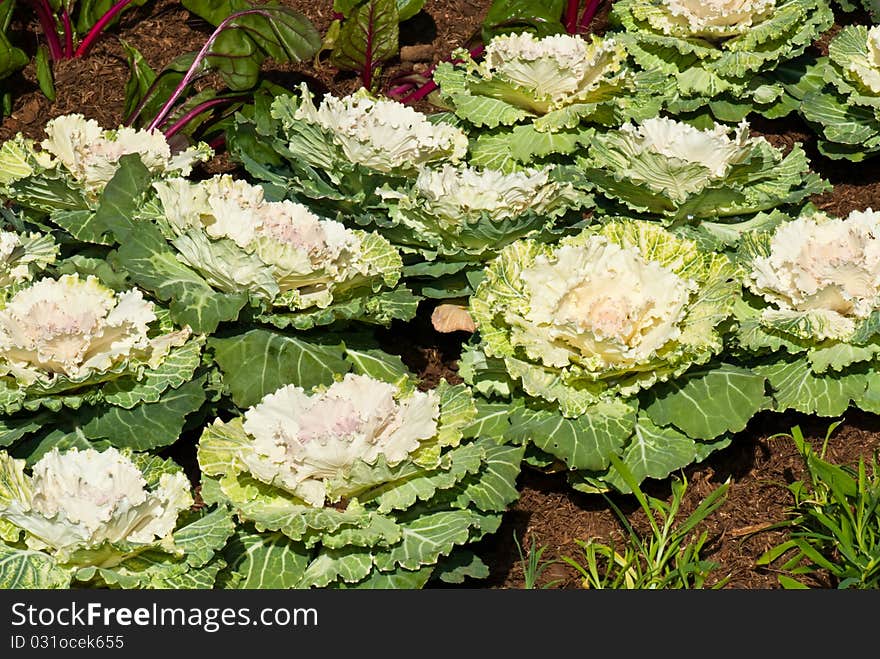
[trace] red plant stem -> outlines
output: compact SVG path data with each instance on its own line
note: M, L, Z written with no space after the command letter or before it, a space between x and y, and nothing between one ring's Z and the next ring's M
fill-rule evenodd
M406 83L391 88L388 90L387 95L393 98L399 96L414 87L414 83Z
M401 103L406 104L410 104L420 100L427 96L440 87L432 80L430 80L421 87L407 96L400 100Z
M565 27L568 34L575 34L578 26L578 11L580 4L580 0L568 0L566 9L565 22Z
M165 138L169 138L178 132L183 128L194 118L203 112L215 106L237 102L249 98L245 95L225 98L217 98L206 101L197 105L188 111L169 128L164 131Z
M362 79L363 85L367 90L371 89L372 82L373 62L373 39L374 35L373 30L373 22L375 9L375 5L370 3L369 14L367 23L368 27L365 46L365 57L364 68L362 72Z
M56 24L53 18L51 8L46 0L30 0L33 6L45 36L51 57L54 61L64 59L63 50L56 29Z
M94 24L77 48L75 53L75 57L81 57L86 56L94 43L100 36L103 31L107 26L126 6L130 4L133 0L120 0L105 14Z
M432 80L430 80L421 87L399 101L405 104L413 103L424 98L440 87ZM481 45L470 50L469 53L472 58L480 57L485 52L485 47ZM454 64L462 61L457 58L451 61ZM436 65L429 70L432 74Z
M69 13L66 8L62 13L62 20L64 28L65 43L64 46L64 56L67 60L74 56L73 36L73 29Z
M583 12L578 22L576 33L581 34L586 33L601 4L601 0L588 0Z
M268 19L271 15L268 9L249 9L233 13L221 22L209 37L196 56L183 78L147 128L147 130L151 131L162 125L175 103L195 77L198 70L214 42L222 31L232 22L241 16L254 14L263 16Z
M225 144L225 135L221 134L208 143L209 147L216 152L219 148Z

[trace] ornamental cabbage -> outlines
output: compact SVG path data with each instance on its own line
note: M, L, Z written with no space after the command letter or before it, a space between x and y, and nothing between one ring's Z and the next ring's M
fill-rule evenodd
M401 400L396 386L362 375L347 374L342 381L333 384L324 391L309 396L300 386L288 385L263 398L261 402L245 412L242 427L253 440L253 453L241 456L252 475L265 482L283 488L313 506L323 506L327 498L327 482L342 481L331 489L334 500L357 493L362 485L344 483L356 461L374 465L381 454L389 467L397 466L420 446L420 442L435 437L438 429L439 399L436 393L415 391Z
M435 390L419 391L391 356L374 351L366 363L355 357L356 369L329 384L307 388L289 383L265 394L240 417L225 422L218 419L204 430L198 448L204 498L231 506L242 523L242 546L254 548L229 557L233 566L229 582L245 588L258 579L278 587L341 587L355 583L362 587L421 587L432 574L440 579L442 559L457 548L496 529L502 512L516 497L515 481L524 449L500 443L500 434L476 438L478 411L467 387L442 381ZM283 575L266 575L261 564L271 554L292 567ZM385 376L397 372L394 383L369 374L362 366Z
M16 293L0 308L0 377L11 378L25 387L35 383L50 387L62 379L68 381L72 386L108 377L108 372L119 372L131 364L141 363L154 368L160 364L171 349L184 343L190 334L189 328L152 338L148 336L149 325L157 319L152 303L145 300L141 291L134 289L119 294L104 286L92 275L83 280L77 275L63 275L58 279L44 278Z
M480 348L487 357L501 359L509 375L529 395L556 402L565 416L578 416L600 399L613 395L631 396L655 384L680 375L694 364L705 363L723 348L718 326L730 315L737 286L729 278L737 271L725 256L700 252L692 241L678 238L648 222L613 221L596 233L589 230L562 240L556 247L523 240L506 247L491 265L471 301L471 310L481 338Z
M876 235L880 227L880 213L869 211L853 211L845 220L821 215L805 216L779 226L770 240L768 255L755 257L745 285L773 305L762 312L762 319L771 326L774 321L781 321L793 329L789 323L796 320L807 320L813 331L805 337L819 340L848 338L855 332L856 324L867 319L880 304L880 237Z
M830 158L860 161L880 151L880 26L849 25L842 28L829 44L827 57L815 66L824 83L804 96L800 109L804 117L817 131L820 138L818 145L821 152Z
M153 175L188 175L195 163L206 160L213 154L208 145L200 144L173 155L163 133L123 127L113 130L102 129L97 122L77 114L60 116L47 122L45 128L46 138L38 145L20 135L0 146L0 194L23 206L47 212L95 207L104 188L117 172L121 158L128 154L138 154L142 162Z
M271 202L264 200L262 189L226 174L196 183L181 179L171 179L153 184L162 209L156 218L170 239L179 259L202 276L213 287L224 292L244 292L262 301L267 310L266 319L277 324L302 327L330 322L339 314L369 318L386 323L395 317L409 317L409 306L414 313L416 301L402 288L392 292L400 277L401 257L387 240L376 234L347 229L339 222L319 218L303 205L291 201ZM389 296L412 303L404 309L392 304Z
M26 233L21 233L13 231L0 231L0 285L3 297L7 297L19 285L32 279L35 274L44 269L55 261L58 250L58 246L51 236L34 232Z
M767 404L764 378L736 365L721 362L733 310L740 293L740 269L725 255L701 250L695 241L679 237L651 222L615 218L600 228L564 238L555 246L524 240L508 245L489 266L469 305L478 332L462 355L459 372L481 395L503 400L512 417L508 439L527 444L527 459L540 467L565 463L573 487L587 491L630 488L611 458L618 457L637 481L648 477L661 478L731 442L729 434L743 429L750 418Z
M177 330L170 322L166 311L145 300L140 289L115 290L103 284L96 276L76 273L44 278L22 285L0 305L0 446L13 446L16 456L34 460L54 446L92 447L92 442L114 441L113 446L144 450L167 445L178 439L187 415L199 408L205 399L205 375L199 372L204 336L193 336L189 326ZM75 416L66 413L65 407L79 410Z
M612 35L623 43L638 65L646 70L662 72L671 79L673 93L666 100L666 107L674 114L707 110L719 121L738 122L753 110L772 118L783 116L797 108L797 103L773 73L778 67L802 55L809 45L833 25L834 17L827 0L659 0L655 2L640 0L621 0L612 7L611 21L616 30Z
M204 519L197 525L203 536L193 541L194 528L183 530L177 522L192 505L191 484L177 465L154 458L125 453L111 447L103 451L71 449L61 453L57 448L45 454L26 474L24 461L0 452L0 539L0 548L6 567L0 568L0 583L5 587L68 587L72 578L96 585L121 585L125 587L186 587L187 581L209 581L201 587L210 586L219 565L192 579L186 574L193 567L204 566L233 530L225 513L210 515L214 529L205 529ZM199 559L194 555L196 550L209 553Z
M460 162L468 150L468 138L462 130L448 123L440 122L396 101L375 99L364 91L342 98L327 95L317 107L308 88L303 85L298 96L279 96L270 101L262 100L238 116L235 125L229 132L229 146L232 157L240 161L252 176L262 182L272 199L290 198L308 203L329 216L338 212L363 224L370 223L369 210L381 202L374 192L383 185L394 187L416 176L420 165Z
M295 120L311 124L323 130L351 162L385 173L403 170L411 170L419 165L445 158L457 160L464 156L467 148L467 137L458 129L450 125L430 123L427 117L408 106L392 100L377 100L362 93L342 98L327 95L316 109L310 95L304 93L293 116Z
M487 45L482 63L477 62L465 51L456 51L456 64L446 62L439 64L434 75L444 101L450 104L456 114L475 126L491 128L533 119L537 131L551 131L574 127L584 118L592 123L615 124L630 118L645 118L656 115L660 103L652 103L646 92L652 82L646 74L636 75L625 65L627 54L622 44L613 38L603 38L592 35L589 41L577 35L556 34L538 38L528 32L495 36Z
M745 121L732 129L716 123L713 128L701 130L683 122L661 117L647 120L638 125L626 124L618 130L595 135L586 158L580 159L586 178L594 182L608 200L612 214L619 208L662 220L665 225L699 224L711 234L737 234L752 225L745 223L758 213L801 202L810 195L830 189L827 183L810 170L805 151L796 144L787 156L762 137L749 137L749 125Z
M768 378L779 410L791 409L828 416L841 415L851 402L871 412L880 409L880 380L874 375L880 347L880 237L880 211L853 211L845 220L820 213L807 214L780 226L772 233L756 233L744 238L739 255L748 272L743 283L751 294L736 312L739 323L737 342L740 350L755 364L754 370Z
M471 288L461 289L454 284L462 279L462 271L470 270L496 255L501 248L519 238L546 234L552 236L554 227L568 211L588 205L591 198L576 190L553 166L507 173L446 164L438 168L423 167L411 187L398 190L383 189L379 191L388 208L390 223L380 226L383 234L399 246L404 254L415 253L425 262L419 274L430 283L430 288L422 289L423 294L438 297L454 297L469 293ZM432 263L442 275L455 273L451 279L432 278ZM455 268L452 263L461 263L461 268ZM407 269L413 273L415 265Z

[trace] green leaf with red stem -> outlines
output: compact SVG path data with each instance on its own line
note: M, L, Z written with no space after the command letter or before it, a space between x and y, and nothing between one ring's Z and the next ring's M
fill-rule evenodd
M123 4L118 0L81 0L78 4L75 22L76 33L81 35L85 34L112 10L116 5ZM145 5L148 0L130 0L123 9L128 9ZM108 21L104 27L118 23L121 11L112 17L112 20Z
M566 32L566 27L562 22L567 16L568 0L493 0L484 20L482 31L484 41L488 43L494 36L506 33L528 31L534 32L539 37Z
M320 46L321 38L313 24L301 13L289 8L279 6L274 2L266 4L259 4L245 0L182 0L182 6L217 27L234 13L256 9L265 10L239 16L223 31L235 35L237 39L251 40L255 52L260 52L263 57L268 56L279 62L297 62L312 57Z
M369 0L354 9L351 14L343 21L341 31L331 55L331 61L333 65L343 70L360 72L364 88L371 89L373 84L374 72L377 66L397 55L399 48L399 17L396 0Z

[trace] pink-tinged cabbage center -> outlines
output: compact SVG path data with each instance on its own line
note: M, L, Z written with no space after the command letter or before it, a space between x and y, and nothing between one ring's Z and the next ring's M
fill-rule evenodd
M342 400L318 399L309 411L300 419L297 439L303 443L315 441L324 442L355 434L360 431L363 423L358 411L350 401Z

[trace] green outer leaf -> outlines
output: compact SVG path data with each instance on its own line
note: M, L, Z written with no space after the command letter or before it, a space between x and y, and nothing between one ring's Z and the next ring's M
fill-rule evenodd
M129 410L119 407L109 407L105 412L94 417L82 427L82 432L90 439L108 439L113 446L131 448L137 450L148 450L172 444L179 438L187 415L199 409L206 399L204 388L207 376L203 376L168 392L156 403L138 405Z
M215 510L198 516L176 530L173 535L175 546L185 554L187 563L194 568L201 568L214 558L215 554L222 549L236 528L230 511L225 507L220 507Z
M368 552L360 548L346 548L338 550L326 550L321 552L307 567L300 582L297 587L325 587L339 578L348 583L359 582L369 575L373 565L373 556Z
M357 320L387 326L395 319L407 321L415 317L420 299L402 284L393 290L384 290L377 293L371 292L367 289L360 291L360 295L331 303L328 307L319 309L311 308L300 311L286 311L281 307L277 307L271 312L257 315L257 319L283 329L290 327L299 330L306 330L344 320Z
M519 475L525 446L498 445L492 439L477 442L486 452L484 467L478 475L468 478L463 492L457 501L458 505L465 506L472 503L480 510L490 512L504 512L510 504L520 497L515 483Z
M332 383L336 374L344 374L350 370L351 364L344 360L344 345L323 345L261 329L254 329L239 335L226 338L212 338L207 342L223 374L224 384L230 388L234 403L241 408L250 407L258 402L267 394L275 391L282 386L292 383L307 390L319 384L328 385ZM244 363L249 368L241 368Z
M221 321L235 320L247 299L247 294L220 293L214 290L196 273L179 261L174 251L169 247L157 226L148 222L139 222L136 230L125 236L118 250L118 262L130 275L137 284L152 292L162 301L170 301L170 310L175 323L182 325L188 325L196 332L210 334L214 332Z
M201 352L205 342L204 337L199 336L172 350L156 369L147 369L140 381L130 378L120 378L107 383L102 389L102 397L105 403L129 409L140 403L156 403L165 391L176 388L191 380L201 361Z
M152 175L136 153L120 157L118 168L102 192L98 207L91 221L90 233L74 236L81 240L104 244L104 232L109 233L117 241L125 240L135 227L131 219L137 212L140 207L143 196L150 190Z
M467 549L456 549L447 558L440 560L431 577L445 583L456 584L462 584L467 579L484 579L490 575L490 570L483 560L473 552Z
M445 454L438 469L415 471L384 483L359 496L359 500L365 503L377 501L379 513L386 513L396 510L406 510L418 501L428 501L440 490L452 488L464 479L470 474L476 474L480 472L486 457L484 447L471 443L452 450Z
M281 533L271 533L265 534L255 533L244 528L240 528L236 531L224 552L229 568L236 575L232 582L237 589L287 589L297 587L311 559L312 552L300 543L294 542Z
M467 426L463 430L463 437L468 438L474 438L478 437L491 438L499 440L508 436L510 426L511 408L511 403L491 403L480 397L475 398L476 418Z
M619 453L633 432L636 416L636 409L625 401L616 399L601 402L590 408L582 415L574 419L565 418L559 412L548 409L531 409L527 407L518 408L511 415L511 429L508 434L512 441L531 442L539 448L564 461L569 468L598 471L608 468L610 453Z
M42 412L44 413L32 414L21 417L17 417L0 419L0 447L6 447L10 446L25 436L41 429L51 418L50 413Z
M377 568L383 571L388 571L400 566L407 569L415 570L422 566L436 563L439 557L450 554L454 546L466 543L469 537L469 530L475 519L472 512L465 510L455 510L422 515L406 523L401 522L403 537L400 543L386 553L376 554L375 561Z
M358 349L347 346L345 352L345 359L353 364L353 371L358 374L365 375L399 386L410 379L411 374L399 356L387 353L377 348Z
M434 572L433 565L416 570L407 570L399 568L392 572L380 572L374 569L361 581L349 585L344 582L338 582L335 587L348 589L393 590L417 590L423 588Z
M866 389L868 381L866 373L857 371L844 374L833 374L819 375L812 372L808 363L804 360L789 362L782 362L757 366L753 369L757 374L765 376L773 390L773 396L776 402L775 410L780 412L791 409L808 414L815 414L825 417L839 416L845 412L851 401L861 399Z
M0 589L7 590L15 589L26 590L49 589L65 589L69 588L72 575L72 571L61 568L50 555L41 552L23 549L17 549L0 542Z
M880 345L873 343L860 346L847 343L832 343L834 344L813 349L806 354L812 369L817 374L825 373L830 370L840 372L854 364L872 360L880 354Z
M705 440L713 439L727 432L737 432L743 430L751 417L759 411L768 407L771 401L765 394L765 378L749 370L728 364L722 364L708 370L696 371L670 383L651 390L650 401L644 409L653 422L659 426L674 425L691 438Z
M649 477L659 479L665 478L675 470L693 462L696 457L696 446L694 441L671 427L663 428L657 426L644 414L640 414L637 420L632 438L620 457L638 483ZM622 492L627 493L631 490L619 473L612 467L602 479Z

